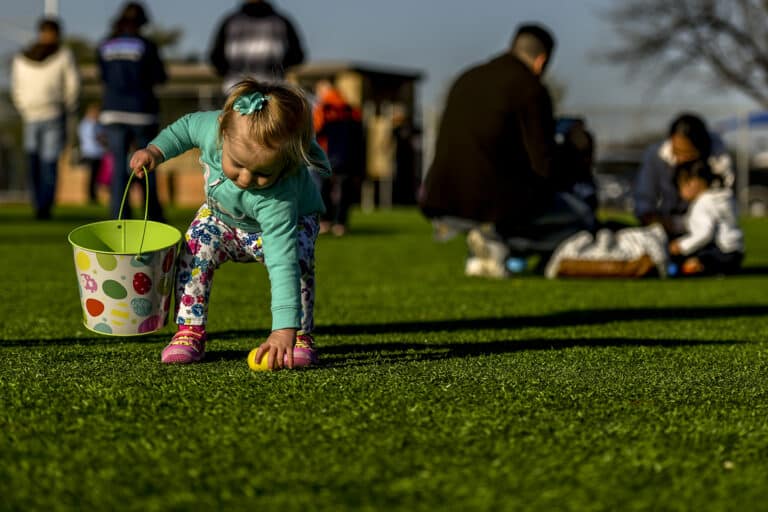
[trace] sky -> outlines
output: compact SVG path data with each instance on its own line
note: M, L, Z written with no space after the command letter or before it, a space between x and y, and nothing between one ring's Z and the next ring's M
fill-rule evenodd
M565 91L560 109L565 113L583 114L596 120L606 117L616 117L619 107L633 113L634 124L654 124L675 114L672 110L693 109L719 116L755 108L752 103L741 95L710 91L703 85L676 82L660 91L654 89L647 73L630 79L624 67L599 62L594 57L601 49L617 43L615 32L601 14L618 0L271 0L274 6L292 19L300 34L310 60L347 60L419 71L425 75L418 89L422 105L428 109L439 109L443 95L456 74L470 65L483 61L505 50L517 24L534 21L549 26L559 43L547 74ZM225 14L240 6L237 0L145 0L153 23L164 28L180 28L184 33L174 52L181 55L196 54L205 56L217 24ZM57 4L66 34L80 36L95 42L104 35L111 20L123 4L123 0L46 0ZM0 15L0 56L12 53L25 41L23 29L31 31L46 2L42 0L0 0L3 5Z

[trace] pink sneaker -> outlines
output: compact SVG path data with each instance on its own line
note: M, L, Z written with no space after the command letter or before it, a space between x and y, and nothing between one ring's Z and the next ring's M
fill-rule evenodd
M196 332L191 330L181 329L173 337L171 341L163 350L161 356L161 362L167 364L186 364L198 362L204 358L205 350L206 334Z
M299 334L296 339L296 343L293 350L294 362L294 368L302 368L317 365L319 360L314 344L314 340L311 334Z

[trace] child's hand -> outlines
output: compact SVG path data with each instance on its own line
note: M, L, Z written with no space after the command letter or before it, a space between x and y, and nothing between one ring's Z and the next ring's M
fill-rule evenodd
M279 329L272 331L267 340L259 346L255 358L256 362L260 362L263 357L268 357L267 366L271 370L284 367L293 368L293 349L295 342L297 329Z
M679 255L681 252L680 245L678 240L674 240L669 243L669 244L668 248L671 255Z
M144 178L144 168L151 172L157 165L163 161L163 155L155 146L149 145L145 149L137 150L132 156L129 165L130 167L138 178Z

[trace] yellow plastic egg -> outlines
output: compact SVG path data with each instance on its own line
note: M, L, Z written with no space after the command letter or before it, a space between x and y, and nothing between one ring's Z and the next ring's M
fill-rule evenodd
M268 355L266 352L263 356L260 362L256 362L256 354L259 348L255 348L248 353L247 361L249 366L251 370L256 371L269 371L269 368L267 367L268 361Z

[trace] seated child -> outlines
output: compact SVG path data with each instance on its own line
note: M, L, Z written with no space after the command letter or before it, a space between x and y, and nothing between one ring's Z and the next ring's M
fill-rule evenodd
M696 160L676 166L675 179L680 197L690 203L684 220L686 233L669 243L669 251L673 261L679 264L683 275L705 274L722 274L736 272L740 267L744 254L743 233L739 227L735 201L731 189L723 187L722 178L714 173L708 163L703 160Z
M102 168L106 145L106 140L103 127L99 124L98 120L101 109L99 102L91 102L86 108L85 113L78 125L78 140L80 145L81 161L89 170L88 190L88 198L91 204L98 204L98 199L97 190L100 183L99 178L99 172Z

